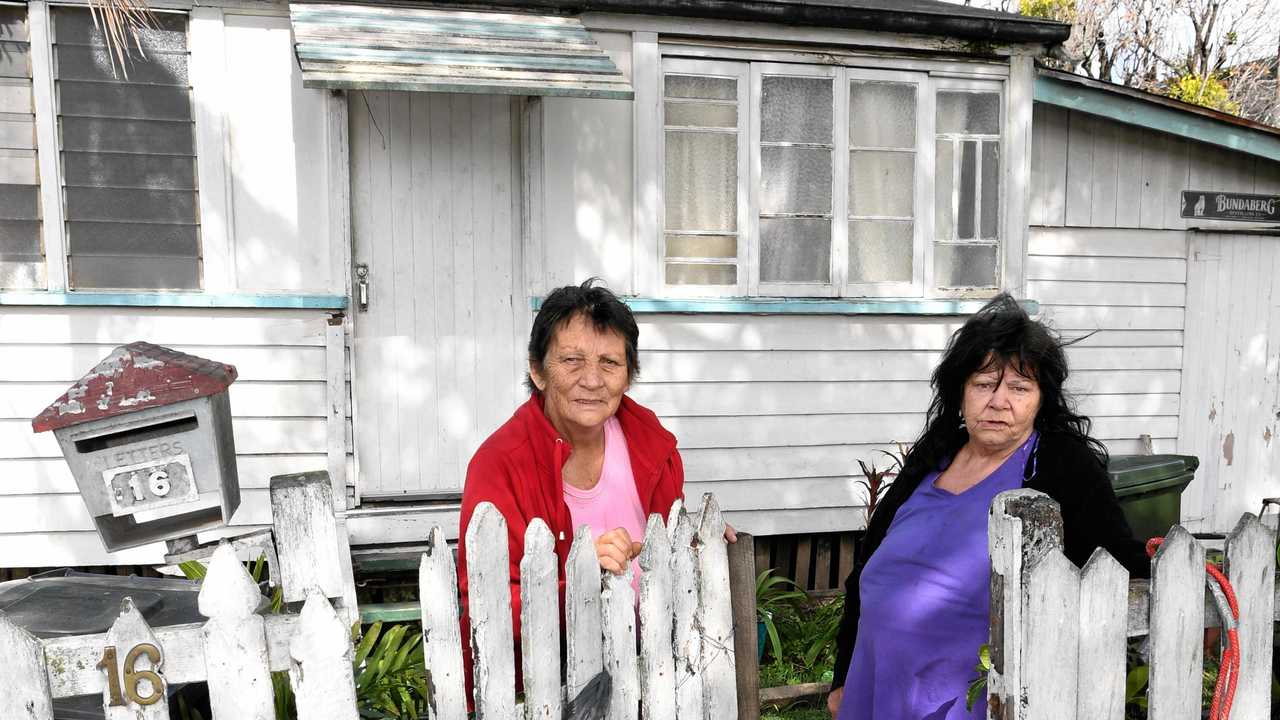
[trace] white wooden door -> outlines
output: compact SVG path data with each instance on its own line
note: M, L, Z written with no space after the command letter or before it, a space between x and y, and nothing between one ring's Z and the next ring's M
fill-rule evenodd
M1182 512L1189 529L1228 533L1244 511L1258 513L1263 497L1280 496L1280 479L1276 478L1280 404L1277 379L1280 374L1280 236L1189 232L1185 333L1178 452L1197 455L1201 463L1195 480L1182 495Z
M395 92L352 92L350 104L354 264L367 267L368 303L362 310L358 288L354 304L354 422L361 497L430 495L460 491L468 460L481 441L510 415L522 396L528 305L519 295L520 179L515 101L505 96Z

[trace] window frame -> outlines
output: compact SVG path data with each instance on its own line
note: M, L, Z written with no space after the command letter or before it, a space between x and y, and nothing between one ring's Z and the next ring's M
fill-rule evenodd
M679 44L660 46L657 97L657 146L660 225L656 254L658 271L653 287L659 297L678 298L700 297L811 298L818 300L897 299L912 300L989 298L1008 285L1007 253L1010 242L1016 242L1007 223L1010 206L1010 102L1015 93L1009 65L977 64L971 73L958 70L954 62L886 58L883 66L872 56L839 57L799 55L793 63L767 51L735 50L702 56ZM721 286L670 285L666 281L665 203L666 191L664 77L676 67L676 74L726 76L737 65L751 77L749 105L743 109L743 96L739 95L739 163L741 167L744 117L749 134L750 173L745 194L740 175L738 221L746 214L746 258L740 234L737 284ZM831 283L759 283L760 76L770 74L790 74L815 77L824 72L833 78L833 170ZM906 82L916 86L916 132L911 281L861 283L848 281L848 189L851 147L848 125L849 84L856 81ZM944 288L937 286L935 268L935 198L936 98L940 91L992 92L998 96L1000 131L997 140L1000 165L995 242L957 241L953 244L995 245L995 287Z

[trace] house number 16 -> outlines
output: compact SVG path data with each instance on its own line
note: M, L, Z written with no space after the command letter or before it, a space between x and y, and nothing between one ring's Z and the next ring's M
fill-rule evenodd
M164 696L164 680L153 670L135 670L136 663L140 656L145 656L151 663L153 668L158 669L162 662L162 655L158 646L148 643L142 643L132 648L125 656L123 677L124 697L121 693L121 675L117 660L117 649L113 646L107 646L104 650L102 658L96 667L106 672L111 706L126 706L126 699L133 704L144 706L155 704ZM150 693L144 696L139 693L140 682L149 681L151 688Z

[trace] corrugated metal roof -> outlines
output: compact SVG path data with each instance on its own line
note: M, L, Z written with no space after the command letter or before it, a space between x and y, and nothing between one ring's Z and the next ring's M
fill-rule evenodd
M514 13L318 3L290 3L297 55L305 87L547 95L631 99L634 93L627 79L576 18Z

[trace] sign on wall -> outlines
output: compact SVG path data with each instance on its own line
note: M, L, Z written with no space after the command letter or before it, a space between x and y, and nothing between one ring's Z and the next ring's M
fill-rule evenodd
M1190 190L1181 192L1181 217L1234 221L1261 222L1280 222L1280 196Z

